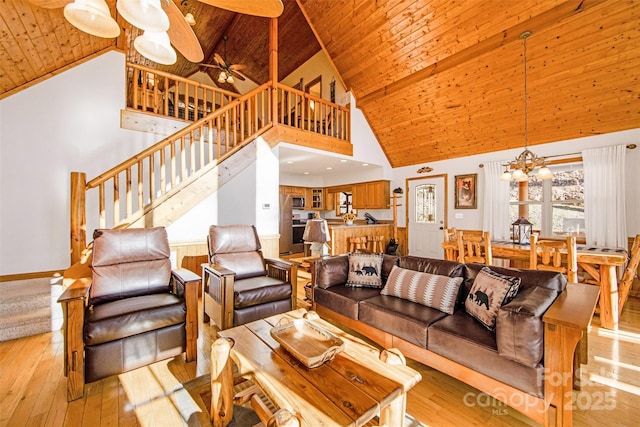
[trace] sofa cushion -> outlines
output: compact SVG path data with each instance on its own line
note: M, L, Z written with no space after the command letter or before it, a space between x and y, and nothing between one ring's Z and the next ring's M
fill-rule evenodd
M186 316L186 309L184 301L171 293L138 296L91 306L86 310L84 328L84 341L86 345L96 345L164 328L173 325L184 324Z
M499 355L497 350L496 335L490 331L463 310L459 310L452 315L447 315L430 326L428 332L428 344L427 349L462 365L537 397L543 398L543 374L544 368L540 365L532 367L513 361Z
M500 274L493 271L485 266L477 275L475 279L465 303L465 310L491 331L495 330L497 313L499 308L513 299L517 293L520 283L520 278Z
M463 279L460 277L453 278L446 276L420 272L399 267L394 267L391 272L384 288L382 289L381 294L393 296L407 300L437 309L448 314L453 314L460 286Z
M454 261L434 259L412 256L405 256L400 258L399 265L400 267L413 270L452 277L464 277L465 273L465 265Z
M234 293L234 309L244 308L260 304L282 300L290 300L292 289L290 284L281 280L267 276L255 277L235 281L233 289Z
M538 366L542 360L544 348L544 327L542 316L557 297L557 293L551 289L536 286L520 291L512 301L500 307L496 321L496 337L498 353L504 357L532 367Z
M313 297L316 304L320 305L349 318L357 320L359 316L359 302L379 295L379 289L373 288L357 287L335 286L327 289L315 287Z
M360 302L359 307L358 320L386 332L394 335L423 348L427 347L428 331L429 325L447 316L446 314L438 310L413 302L391 296L379 295Z
M315 281L314 286L319 288L326 289L339 285L344 286L347 280L348 272L348 255L339 255L337 256L326 257L316 261L314 264L315 274Z
M383 254L375 253L362 253L357 252L348 254L348 260L349 267L346 286L355 287L381 288L383 286L382 281L382 268Z
M558 294L566 288L567 280L563 274L557 272L537 270L531 270L503 267L491 266L491 270L504 275L518 277L521 279L520 290L524 290L525 288L538 286L555 290ZM476 263L466 264L465 277L466 294L471 287L476 276L486 265Z

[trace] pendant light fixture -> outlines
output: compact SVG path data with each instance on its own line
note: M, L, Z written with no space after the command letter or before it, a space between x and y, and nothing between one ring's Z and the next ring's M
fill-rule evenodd
M137 37L134 41L134 47L140 54L157 63L165 65L170 65L175 63L177 59L177 55L174 49L171 47L169 37L167 32L157 32L145 31L143 35Z
M517 156L515 160L505 164L505 170L501 176L501 180L506 181L512 180L521 182L528 181L530 173L539 167L536 177L543 180L552 179L553 175L546 165L546 158L537 156L528 149L528 104L527 81L527 65L526 42L527 38L531 35L531 31L526 31L519 36L523 41L524 86L524 124L525 146L524 151ZM513 173L510 172L510 169L514 169Z
M166 32L169 28L169 18L162 8L160 0L118 0L116 6L118 13L128 22L136 27L146 31L157 33Z
M63 12L66 19L77 28L89 34L100 37L107 38L113 38L120 35L120 28L116 21L111 17L110 12L105 0L77 0L66 5Z

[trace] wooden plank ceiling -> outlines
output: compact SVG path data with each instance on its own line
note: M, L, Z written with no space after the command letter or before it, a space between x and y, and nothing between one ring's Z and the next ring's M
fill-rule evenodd
M636 128L640 126L640 0L473 0L456 2L447 0L284 0L285 10L279 21L279 77L284 78L323 47L348 89L352 91L393 167L399 167L524 146L524 94L523 43L519 36L525 29L534 32L527 40L528 132L530 145ZM34 7L27 0L0 1L0 98L114 46L126 50L131 61L156 66L127 48L136 32L118 16L117 20L126 33L117 40L100 39L78 31L64 20L61 9L47 10ZM268 20L222 10L191 0L197 22L194 30L203 47L206 63L212 63L214 53L224 54L223 35L228 35L227 60L247 65L244 73L259 84L268 80ZM180 56L177 65L159 68L185 77L201 69L215 77L215 72L189 62ZM188 9L178 0L173 0L184 13ZM115 17L115 0L107 0Z

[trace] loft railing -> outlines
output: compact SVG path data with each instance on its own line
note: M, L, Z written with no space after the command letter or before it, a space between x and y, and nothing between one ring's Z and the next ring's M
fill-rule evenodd
M275 118L277 124L293 127L297 129L325 135L350 142L350 109L327 101L296 89L277 83L277 104Z
M140 100L127 106L130 108L168 117L196 121L108 171L88 181L83 172L71 172L71 263L78 262L86 246L86 229L122 227L139 220L182 188L186 183L196 179L273 126L284 126L323 136L350 141L350 109L329 102L283 85L269 82L242 96L134 64L128 64L127 71L131 82L135 81L141 84L129 85L128 100Z
M131 63L127 63L127 107L131 109L182 120L195 121L222 108L240 96L238 94L154 69Z
M71 220L72 253L80 254L86 245L85 229L119 227L134 222L153 209L181 188L181 184L198 177L253 140L273 125L270 110L271 95L270 82L261 86L152 146L108 171L86 182L84 173L72 172Z

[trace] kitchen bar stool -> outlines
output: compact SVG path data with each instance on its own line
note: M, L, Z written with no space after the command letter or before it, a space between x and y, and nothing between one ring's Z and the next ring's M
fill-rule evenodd
M350 237L349 240L349 252L354 252L359 249L367 249L367 237Z

